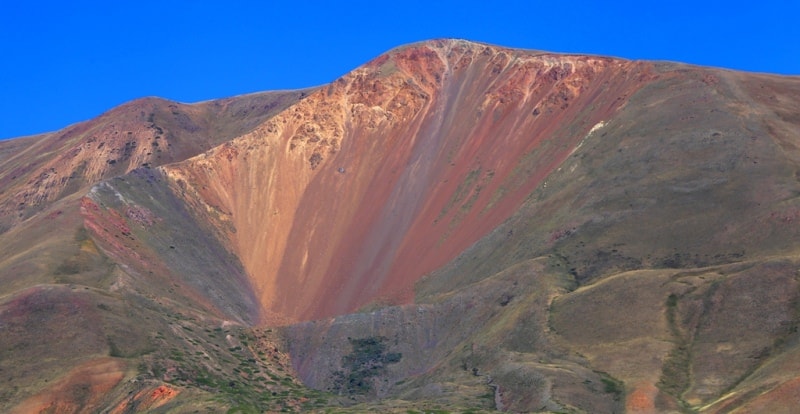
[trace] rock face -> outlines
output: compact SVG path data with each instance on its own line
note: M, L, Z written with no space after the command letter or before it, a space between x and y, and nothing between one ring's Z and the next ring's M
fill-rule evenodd
M439 41L403 47L382 56L316 92L248 134L191 160L166 167L167 175L180 183L201 213L211 211L220 228L228 228L227 236L255 286L268 320L306 320L352 312L366 305L408 303L413 299L413 284L422 276L447 263L515 212L527 196L598 126L609 119L628 97L653 75L651 65L603 58L522 52L458 41Z
M148 98L123 105L92 121L54 133L0 143L0 379L14 385L0 390L0 411L226 411L336 410L399 412L418 410L544 412L791 412L796 405L800 356L797 221L800 213L800 79L649 62L515 50L457 40L436 40L396 48L326 86L314 90L260 94L189 105Z

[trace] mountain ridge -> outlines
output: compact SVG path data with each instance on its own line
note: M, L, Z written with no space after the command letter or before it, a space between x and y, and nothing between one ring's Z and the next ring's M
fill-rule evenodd
M295 167L280 167L274 166L272 171L292 168L297 169L303 164L307 162L310 168L301 169L290 175L291 177L290 182L283 185L279 184L266 186L255 183L251 184L251 187L256 188L262 187L279 188L283 191L298 191L297 188L302 187L314 180L311 176L316 176L316 168L325 168L326 158L340 158L342 159L337 166L328 167L329 171L335 168L339 173L333 175L343 179L349 178L358 171L352 167L353 161L347 159L347 155L340 156L336 154L340 151L339 145L343 146L340 150L345 151L349 149L343 147L346 145L342 137L353 133L351 132L342 130L335 127L331 128L326 126L325 122L329 122L330 117L342 119L343 116L346 121L340 121L335 125L341 125L349 122L355 125L362 125L358 123L366 123L365 128L367 131L372 130L383 135L384 142L377 144L366 144L369 145L390 145L394 146L395 155L388 159L393 161L401 151L405 151L407 157L411 157L404 162L410 163L412 170L417 163L424 168L428 168L429 165L447 165L441 157L449 157L441 152L447 149L442 147L450 146L455 148L459 144L449 143L447 140L451 138L440 138L441 144L429 144L424 140L442 135L444 135L436 131L440 128L448 128L448 126L436 126L436 123L450 123L459 121L454 121L453 114L457 109L444 108L444 106L438 107L435 105L458 105L460 102L450 103L445 101L449 99L458 101L459 97L444 97L440 99L446 102L435 102L432 96L433 88L440 82L445 82L448 76L466 76L467 78L452 82L458 85L467 85L469 82L468 77L471 75L467 72L461 74L457 73L460 63L463 70L468 70L469 64L464 62L474 59L478 59L483 53L483 58L487 63L481 64L490 64L496 66L491 70L496 71L496 75L500 75L503 65L511 65L509 71L518 70L519 74L512 74L510 79L504 79L502 85L492 85L490 80L488 84L483 84L480 88L495 88L490 91L487 90L485 96L481 96L484 91L475 92L467 90L462 93L472 93L475 96L485 100L481 105L485 105L489 102L497 102L501 105L507 100L514 99L523 101L527 99L526 93L521 90L517 90L514 82L525 83L530 77L535 76L536 71L547 72L546 76L555 84L558 84L560 89L554 92L548 90L548 84L540 87L545 90L538 92L545 95L533 99L532 97L527 109L531 113L538 111L546 112L540 117L544 118L551 114L554 109L549 109L549 105L558 105L554 107L562 110L570 106L566 101L578 95L578 87L568 85L568 81L565 80L569 75L571 65L583 64L586 71L592 72L592 65L614 64L624 65L616 61L594 60L590 59L586 64L577 60L574 62L564 61L563 66L558 66L559 59L568 59L560 56L554 58L549 55L534 55L539 57L532 57L530 62L540 59L544 60L541 67L526 67L527 63L523 62L511 62L515 60L521 60L521 57L515 57L507 56L507 52L502 49L493 49L487 46L468 43L469 47L464 44L457 41L447 41L437 42L435 41L430 43L423 43L418 47L413 45L403 48L396 49L395 51L378 58L337 81L325 91L320 90L313 95L298 104L294 111L308 118L314 118L314 120L306 120L303 126L304 131L298 131L290 128L289 132L284 132L281 122L285 124L288 121L284 119L272 119L262 130L258 130L253 134L263 134L257 137L251 134L249 142L245 143L245 139L241 138L237 140L231 141L230 145L219 147L210 153L206 153L198 158L188 160L187 163L195 163L198 165L192 168L195 171L199 170L208 171L226 171L230 168L237 168L232 167L213 165L206 165L205 163L215 161L205 161L210 158L215 160L226 159L230 162L237 157L242 158L241 153L247 151L257 153L259 142L266 142L269 138L271 131L275 131L276 134L284 134L283 138L272 145L287 145L280 142L288 142L288 154L295 153L295 148L306 148L300 159L296 159L295 163ZM399 207L404 203L408 203L408 200L416 198L429 199L422 195L419 191L430 191L432 196L434 191L441 194L448 194L454 190L437 191L431 186L440 185L432 182L419 182L413 181L418 177L423 177L422 180L429 180L433 177L426 177L426 174L440 175L447 174L447 172L439 171L426 172L422 171L414 171L414 177L411 177L409 172L404 176L395 176L391 173L384 172L385 178L381 180L377 186L373 185L365 190L371 195L375 195L375 199L379 200L389 197L388 203L394 203L399 211L409 211L404 217L402 213L395 220L396 225L400 227L391 228L392 224L386 224L390 226L382 230L385 233L392 233L397 232L401 235L406 232L409 226L414 226L419 227L424 225L418 222L425 219L414 217L414 209L419 209L426 208L428 212L426 214L427 219L431 221L437 221L442 218L448 218L447 213L443 211L444 207L448 200L438 200L434 206L426 207L419 205L411 204L406 207ZM371 233L358 236L355 236L355 240L345 241L341 243L334 243L346 246L358 245L360 243L367 243L363 245L383 245L382 249L389 249L385 252L378 251L368 254L370 257L352 257L350 261L365 264L368 268L348 270L348 265L344 263L344 268L340 270L335 270L334 273L339 274L349 274L348 278L352 278L364 280L366 273L378 273L373 278L387 278L388 281L397 280L397 276L390 276L391 273L401 271L399 270L391 270L393 261L398 262L408 261L408 255L419 255L423 253L419 251L413 252L409 251L410 246L404 248L400 245L393 244L401 241L392 242L388 242L388 234L383 235L375 233ZM263 271L261 270L255 270L263 268L272 270L264 270L263 273L270 274L285 274L295 272L295 268L303 268L303 262L308 259L297 257L288 257L280 258L280 251L287 249L280 244L266 248L253 241L254 250L260 252L270 252L266 254L276 254L279 258L273 259L260 260L257 258L250 259L246 258L251 254L245 251L239 250L238 255L244 259L245 266L251 274ZM250 201L245 202L243 207L231 215L235 221L237 217L247 216L246 210L250 204L266 205L277 204L276 211L295 211L299 207L301 212L303 207L300 203L298 197L301 195L297 194L293 197L298 201L281 201L276 194L268 200ZM420 119L414 122L414 128L409 132L403 131L403 133L415 137L414 140L419 139L421 143L413 142L407 145L401 141L389 141L389 137L394 133L391 128L398 122L405 122L410 121L413 119ZM404 297L393 299L380 285L372 289L373 293L370 295L387 296L386 300L392 301L395 300L408 301L410 298L410 289L412 282L402 282L386 289L394 292L405 291ZM207 196L212 199L213 208L218 208L220 203L227 206L223 210L230 213L233 209L228 207L237 203L231 200L231 195L226 193L226 189L230 187L226 185L215 195ZM399 213L388 211L370 212L366 210L361 210L357 212L353 212L350 206L351 214L356 214L366 218L366 220L378 220L383 223L392 223L389 217ZM471 107L469 111L477 111L479 119L486 119L486 116L479 114L483 111L496 111L492 116L498 117L498 121L503 116L501 107L494 107L490 104L486 107ZM418 277L443 264L442 259L431 258L433 262L425 265L424 269L412 271ZM451 179L456 178L467 181L469 174L475 174L476 171L480 173L481 167L477 165L470 171L459 171L458 173L462 177L455 177L443 176L439 179L445 182ZM501 220L504 213L501 213L494 218L490 215L485 228L466 240L470 240L474 241L478 234L486 232L488 227L495 225ZM268 220L263 217L257 220L253 219L245 226L237 226L237 238L241 231L249 231L249 229L258 229L254 222L267 222ZM481 186L481 183L469 183L461 190L466 192L462 197L467 196L478 197L481 189L476 190L479 193L473 193L475 185ZM290 235L294 233L284 226L282 229L258 231L262 234L283 234ZM326 266L324 263L317 266L322 266L322 269L310 271L317 274L316 279L319 279L324 273L326 278L331 278L330 272L325 271ZM273 165L271 161L261 160L249 165L254 165L253 167L242 167L241 170L250 171L249 174L258 169L254 164L258 163L262 165L266 164ZM390 91L400 90L399 94L394 96L390 95L384 99L381 95L381 88L386 88ZM479 158L478 154L484 150L478 147L469 150L471 154L465 154L465 156L475 159ZM340 313L343 310L352 310L365 304L364 302L349 303L346 308L338 308ZM366 94L362 92L352 97L345 92L351 88L355 88L358 91L371 90L372 94ZM465 241L455 247L447 254L451 256L457 251L472 243L468 241ZM496 150L494 154L488 156L496 158L489 163L499 162L497 159L512 154L500 154ZM392 182L396 182L399 187L394 191L407 192L405 193L386 193L391 190L391 185L385 185ZM596 118L595 122L583 121L585 124L582 128L587 131L600 120ZM300 302L313 303L318 302L321 298L304 297ZM468 129L464 128L458 132L465 135L473 142L478 141L469 137L470 133ZM361 147L370 153L379 154L379 150L374 147ZM319 101L318 107L313 109L309 109L305 106L310 104L316 100ZM343 92L345 98L338 98L346 100L338 102L332 101L330 97L339 97ZM491 179L495 171L490 171L483 173L491 176L479 178L481 180ZM401 242L405 244L430 243L422 240L418 241L409 241ZM441 161L435 162L418 157L437 157ZM302 234L312 232L311 228L307 228L293 234ZM539 128L544 128L542 135L552 134L553 130L547 130L547 126ZM259 236L241 236L246 240L257 240ZM294 242L285 242L289 245L297 247L298 243L302 244L301 239ZM366 135L363 139L357 135L352 139L371 140L370 135ZM355 203L367 196L366 194L356 195ZM491 200L486 199L480 203L482 208L486 207ZM167 170L173 174L177 174L175 166L170 166ZM395 255L400 255L397 259L386 258L384 254ZM339 234L333 238L350 237L341 233L342 230L339 230ZM342 295L352 295L356 292L347 293L347 288L339 294ZM520 150L527 152L531 151L532 147L521 147ZM449 61L443 63L444 55L450 53ZM309 224L299 223L295 221L293 226L308 226ZM437 248L434 244L422 248L421 250ZM329 203L321 203L322 205L335 206L334 199ZM331 182L323 185L328 186L332 186L341 185L334 182ZM372 164L373 173L381 173L376 169L377 165ZM319 216L322 213L310 211L307 214ZM463 240L464 236L455 235L453 238L457 240ZM243 188L239 188L238 193L243 194L248 192ZM314 193L320 193L326 190L318 187ZM358 231L359 226L347 226L355 231ZM318 251L323 250L321 246L310 249ZM303 278L304 271L300 269L300 275L297 277ZM489 125L473 128L477 130L480 128L489 128ZM429 149L424 149L424 145L434 145ZM432 112L431 115L423 114L420 111ZM490 207L482 214L488 214L492 208ZM513 124L508 124L505 128L514 128ZM319 123L315 122L319 118L323 118L323 121ZM280 309L288 309L283 305L278 305ZM523 183L511 183L510 186L515 186ZM340 197L344 193L338 192L336 198ZM449 160L449 164L455 165L454 160ZM533 108L541 102L541 108ZM451 117L447 119L442 118L437 121L437 117ZM408 186L409 189L403 190L401 186ZM454 200L457 202L463 202L469 200ZM291 216L287 222L291 223L293 219ZM342 252L346 255L352 255L355 253L350 253ZM506 144L511 143L513 146L513 140L509 140ZM409 83L408 79L413 79L413 84ZM315 227L315 231L320 231L320 227ZM436 237L434 236L425 238L429 240ZM379 276L387 272L390 273L385 276ZM455 56L459 53L463 53L463 56ZM381 85L386 84L393 85L388 87ZM450 71L455 73L445 76ZM496 195L496 197L503 198L503 195ZM192 179L202 181L199 177ZM297 305L289 305L289 309ZM470 160L471 163L475 164L475 160ZM287 259L290 263L283 264ZM379 99L373 102L369 99ZM520 108L514 108L514 110L523 110ZM431 153L437 150L439 154ZM529 190L531 188L529 184L526 188ZM437 232L442 235L442 229ZM321 238L327 240L330 236ZM271 288L265 287L266 292ZM469 120L468 122L482 122ZM536 145L527 143L522 145ZM436 217L444 214L445 217ZM309 315L315 314L312 310ZM274 157L280 159L278 154ZM455 60L460 58L462 62ZM401 95L406 92L409 95ZM544 99L550 99L546 103ZM431 116L434 120L428 120ZM365 145L357 143L353 145ZM442 146L438 150L436 146ZM365 162L362 159L357 162ZM485 170L491 170L488 166ZM490 190L496 190L496 188L490 188ZM358 240L365 238L363 242ZM284 287L288 283L282 283ZM553 68L547 67L552 64ZM457 217L458 221L463 218ZM562 102L556 104L557 100ZM431 211L435 209L440 209L437 211ZM600 116L599 113L593 116ZM494 203L500 200L493 200ZM280 150L275 150L277 154ZM541 173L540 174L546 173L546 170ZM516 200L516 205L520 202ZM412 210L407 210L409 206ZM279 265L281 270L277 270ZM330 315L330 311L325 312ZM495 58L497 61L490 60ZM310 218L312 221L317 219ZM345 221L340 217L339 220ZM329 254L336 255L334 252ZM459 88L462 86L453 86ZM469 99L463 99L464 102ZM395 119L400 120L392 122ZM285 190L289 188L294 190ZM514 207L505 207L507 209ZM280 260L282 263L276 263ZM340 276L339 280L343 281ZM268 299L267 302L273 301ZM295 311L289 310L290 313ZM350 108L346 107L350 104ZM328 114L332 112L332 116ZM247 147L246 151L243 147ZM294 295L286 295L290 297ZM541 121L542 124L546 121ZM334 267L338 265L333 264Z
M0 372L12 386L0 393L0 408L20 411L190 412L194 410L324 410L405 412L409 410L583 412L777 412L791 409L795 392L800 294L797 245L800 78L744 73L678 64L518 50L444 38L394 48L330 84L310 90L260 94L185 105L154 99L137 100L90 122L55 133L0 143L0 246L0 299ZM99 157L74 148L105 141ZM52 340L67 344L52 350Z

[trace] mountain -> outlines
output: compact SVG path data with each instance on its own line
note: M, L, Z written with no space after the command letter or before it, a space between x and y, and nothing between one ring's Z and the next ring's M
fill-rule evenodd
M436 40L395 48L328 85L303 91L271 92L188 105L151 98L135 101L62 131L0 143L0 331L1 410L16 412L344 411L681 412L792 412L800 392L798 246L800 207L800 79L684 65L511 49L459 40Z

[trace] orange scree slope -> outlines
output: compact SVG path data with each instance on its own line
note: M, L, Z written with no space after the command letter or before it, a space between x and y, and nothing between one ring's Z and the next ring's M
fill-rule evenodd
M640 85L654 76L650 64L597 57L555 55L499 48L455 40L442 40L407 46L389 52L307 97L250 133L185 162L166 167L167 174L184 190L185 197L198 213L207 216L227 237L244 265L264 309L265 322L308 320L350 312L371 303L401 303L411 301L413 285L421 276L444 265L507 218L543 180L591 133L593 127L607 119Z

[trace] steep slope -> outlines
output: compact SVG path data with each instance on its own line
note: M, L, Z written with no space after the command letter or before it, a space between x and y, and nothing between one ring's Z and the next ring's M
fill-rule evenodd
M512 214L547 175L569 156L593 128L608 119L632 92L653 76L650 64L595 57L565 56L505 49L455 40L443 40L407 46L387 53L320 90L250 133L193 159L166 167L167 175L182 187L191 205L224 233L245 267L270 321L306 320L349 312L370 304L408 303L412 298L412 286L421 276L445 264Z
M798 334L798 230L795 223L800 187L797 178L800 135L800 79L658 64L653 78L629 97L628 102L601 125L541 184L508 220L416 285L416 305L287 327L299 376L312 386L348 395L365 395L438 401L485 396L483 406L515 411L658 412L692 411L711 412L791 412L796 407ZM379 376L362 378L345 363L358 351L351 339L385 338L386 352L404 355ZM337 377L365 380L369 387L340 386Z
M400 47L317 90L246 96L185 106L153 99L139 100L61 132L0 143L0 282L0 381L0 410L15 412L151 412L336 410L355 412L469 411L560 412L791 412L797 404L800 302L797 213L800 209L800 79L658 63L514 50L456 40L438 40Z
M71 240L81 224L75 215L79 213L80 200L92 186L102 180L121 175L136 168L149 168L190 157L244 132L306 95L307 91L294 91L257 94L190 105L153 98L141 99L116 108L95 119L49 134L4 142L0 146L3 161L0 165L0 242L4 247L0 253L0 269L5 293L13 292L16 286L29 286L33 283L47 283L52 279L51 272L72 255L78 246ZM63 230L54 235L53 228Z

